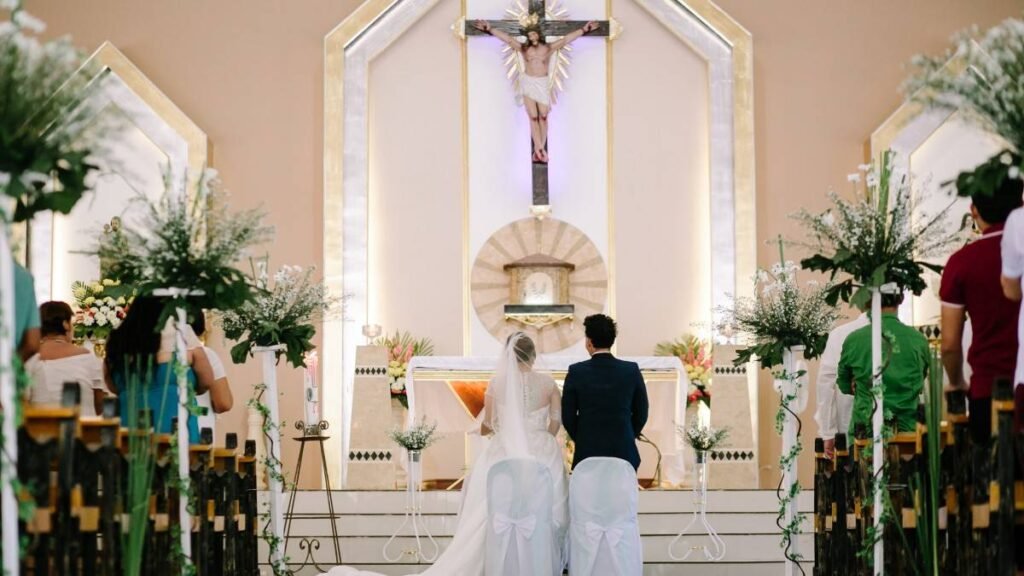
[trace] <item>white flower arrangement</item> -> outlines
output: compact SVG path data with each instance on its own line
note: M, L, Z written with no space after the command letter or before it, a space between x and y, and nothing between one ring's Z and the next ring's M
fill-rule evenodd
M954 37L952 48L939 57L919 55L911 60L916 72L905 84L904 89L909 97L933 108L961 111L984 128L1001 136L1019 152L1024 151L1024 54L1024 19L1009 18L981 35L976 27L959 33ZM963 67L957 66L950 66L951 60L962 59Z
M145 206L145 219L133 225L121 221L98 236L98 246L95 253L109 274L137 287L140 294L148 294L157 289L168 288L186 288L203 293L189 298L190 305L196 308L227 311L239 307L253 297L249 278L235 267L249 255L249 250L271 238L274 229L262 224L263 212L259 210L228 212L226 192L222 189L216 170L206 169L200 177L194 194L190 194L184 183L176 184L166 177L164 193L157 201L141 195L137 200Z
M232 361L242 364L252 353L253 348L259 346L286 345L283 353L289 363L296 367L305 367L306 353L314 349L312 339L316 332L314 324L342 304L343 298L330 296L324 282L311 280L316 267L283 266L273 276L273 284L271 286L265 259L252 267L257 291L255 297L235 310L226 312L220 321L227 337L239 341L231 350Z
M732 308L723 310L723 329L737 330L743 336L747 347L739 350L733 364L740 365L757 357L763 367L768 368L782 364L784 349L804 345L804 356L809 359L819 356L824 349L828 333L838 316L837 308L827 302L827 295L831 287L812 280L801 286L797 279L798 266L794 262L783 259L769 270L759 270L755 278L755 298L737 298Z
M718 429L708 426L702 426L698 423L694 422L687 428L678 427L678 431L689 446L696 452L705 452L714 450L723 442L727 439L729 433L728 429Z
M950 248L964 241L960 226L951 218L950 212L954 199L936 214L913 214L913 203L922 201L920 195L914 200L907 175L893 170L891 154L885 153L880 167L860 166L866 177L864 188L855 187L853 199L847 199L833 192L829 194L833 207L817 215L804 209L792 216L808 230L810 239L792 244L812 250L814 255L801 261L803 268L829 273L833 280L841 274L849 277L828 287L827 304L834 305L840 300L864 307L870 298L870 289L894 282L900 289L919 295L926 289L925 270L940 272L942 268L925 260L947 253Z
M1009 144L1009 151L998 154L974 170L961 173L956 180L957 193L962 196L989 195L999 191L1005 178L1019 179L1024 162L1020 156L1024 151L1024 44L1024 19L1010 18L981 34L976 27L959 33L954 37L952 48L939 57L917 55L912 62L916 72L905 84L904 89L909 99L919 102L928 108L958 112L983 129L999 136Z
M135 295L135 289L114 279L107 278L94 282L75 282L72 286L72 295L74 299L75 322L74 331L76 339L106 340L112 331L120 326Z
M391 439L404 449L411 451L421 451L433 444L439 439L436 435L437 423L427 424L424 416L421 421L404 431L395 429L390 432Z
M45 23L23 10L21 0L3 0L1 8L9 12L9 19L0 21L0 132L5 136L0 141L0 194L13 199L14 213L0 212L0 216L17 222L30 220L35 213L42 211L69 212L91 186L89 175L99 170L93 157L102 153L102 138L113 125L110 118L97 119L89 105L83 105L82 96L95 70L82 70L84 59L66 38L42 42L38 35L45 30Z

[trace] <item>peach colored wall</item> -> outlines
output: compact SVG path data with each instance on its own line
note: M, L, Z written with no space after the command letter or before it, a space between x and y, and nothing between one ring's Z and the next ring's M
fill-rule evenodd
M460 16L459 0L442 0L370 64L370 192L370 287L369 300L370 322L382 325L385 330L404 330L433 339L436 355L461 355L463 350L463 275L462 207L463 183L461 42L446 29Z
M28 10L48 21L50 34L71 34L79 46L90 51L107 39L113 42L209 135L214 146L214 162L239 206L264 205L278 229L277 239L268 249L276 263L317 264L322 257L322 37L359 4L352 0L178 0L26 0ZM863 144L870 133L900 102L898 87L905 74L905 64L914 53L941 51L954 31L973 24L987 26L1024 10L1021 0L847 0L828 2L797 0L717 0L719 4L754 35L758 237L762 241L792 230L785 216L800 207L822 208L828 187L842 185L849 170L863 160ZM775 398L763 382L760 399L762 484L773 485L778 438L770 429ZM244 400L259 376L256 364L228 368L238 402L235 409L220 418L221 426L244 432ZM301 395L286 394L282 401L282 416L290 422L301 417ZM281 368L280 383L288 391L302 386L299 373ZM296 455L294 442L284 442L285 469L290 469ZM769 265L775 251L759 244L759 263ZM658 125L660 111L651 110L645 125ZM804 479L809 478L810 458L802 461ZM437 147L457 150L457 139ZM807 439L815 432L808 413ZM313 478L312 467L303 476Z
M617 349L621 355L651 355L656 343L696 329L693 324L707 324L710 316L709 197L709 113L708 66L703 59L632 0L614 0L613 12L626 31L615 43L613 53L613 130L616 314L622 330Z

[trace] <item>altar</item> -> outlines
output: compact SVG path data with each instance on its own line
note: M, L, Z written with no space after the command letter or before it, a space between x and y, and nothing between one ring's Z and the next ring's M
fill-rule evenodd
M497 363L497 358L483 358L434 356L430 357L412 357L406 373L406 388L408 396L408 423L425 418L429 422L436 422L441 440L423 453L423 478L425 482L444 483L462 478L487 439L479 435L479 416L482 410L484 391ZM677 432L677 427L685 425L686 393L685 369L679 359L674 357L627 357L622 359L638 363L647 386L650 408L648 422L643 431L644 441L637 441L642 461L638 474L643 483L658 478L660 450L660 486L678 486L685 481L684 443ZM570 365L586 359L581 356L539 356L534 366L535 370L553 376L560 389ZM559 437L563 444L565 433L563 429Z

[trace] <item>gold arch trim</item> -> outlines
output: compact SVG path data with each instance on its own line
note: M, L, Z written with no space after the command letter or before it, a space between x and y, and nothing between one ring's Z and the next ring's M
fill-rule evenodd
M909 97L877 128L873 131L865 145L865 161L870 161L879 158L882 152L890 148L898 137L913 121L926 112L922 104ZM963 73L966 68L966 60L963 55L957 54L950 58L942 68L945 72L955 76ZM936 125L937 130L945 121ZM946 120L955 113L951 111ZM931 134L924 137L925 141ZM974 48L979 48L976 43Z
M83 70L100 69L108 69L114 73L169 126L185 140L188 148L188 169L190 177L193 181L198 179L203 169L212 163L212 149L207 134L194 122L129 59L112 42L106 41L85 62Z

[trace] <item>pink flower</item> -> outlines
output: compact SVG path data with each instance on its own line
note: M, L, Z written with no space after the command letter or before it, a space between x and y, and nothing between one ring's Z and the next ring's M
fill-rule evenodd
M410 343L406 348L404 356L403 363L407 364L410 360L414 354L414 346Z

